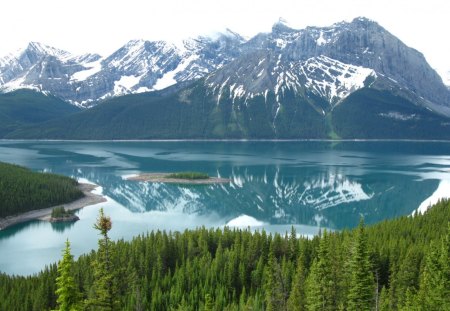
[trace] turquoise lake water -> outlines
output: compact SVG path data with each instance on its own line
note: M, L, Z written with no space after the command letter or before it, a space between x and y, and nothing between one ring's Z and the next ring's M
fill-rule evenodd
M108 202L84 208L78 212L80 220L74 224L58 225L37 221L30 222L0 231L0 271L12 274L30 274L38 272L47 264L58 260L66 239L71 240L73 253L77 256L96 248L98 236L93 227L99 208L103 207L113 221L112 238L129 240L134 236L153 230L183 230L200 226L219 227L227 224L274 232L290 231L293 225L299 234L314 235L322 228L337 230L355 227L362 215L369 224L385 219L411 214L420 204L434 193L440 184L450 181L450 143L434 142L221 142L72 142L0 141L0 161L19 164L35 170L62 174L100 185L97 190L108 198ZM179 185L128 181L123 177L144 172L176 172L180 171L198 171L230 179L230 183L222 185Z

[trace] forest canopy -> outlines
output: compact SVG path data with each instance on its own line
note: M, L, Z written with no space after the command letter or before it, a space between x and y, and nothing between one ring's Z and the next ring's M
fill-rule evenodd
M83 192L79 190L77 181L65 176L47 173L35 172L23 167L11 164L0 162L0 219L8 216L15 215L33 210L45 208L61 204L68 203L84 196Z
M450 310L450 201L441 201L424 214L390 220L368 227L362 221L357 229L338 232L323 231L320 236L310 238L298 237L295 231L283 235L226 228L220 229L201 228L179 232L157 231L138 236L130 241L111 241L107 233L115 221L101 213L95 227L99 230L99 249L72 262L68 243L60 265L52 264L37 275L27 277L0 275L0 310L54 310L63 301L69 301L80 310L439 310Z

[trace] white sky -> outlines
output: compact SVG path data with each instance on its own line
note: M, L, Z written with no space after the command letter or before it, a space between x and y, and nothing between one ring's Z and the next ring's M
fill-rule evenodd
M208 34L228 28L249 38L259 32L267 32L280 16L288 21L291 27L300 29L309 26L327 26L343 20L349 21L358 16L365 16L376 21L408 45L422 52L433 67L450 69L450 2L445 0L262 0L127 0L3 0L1 5L0 30L0 56L26 46L29 41L37 41L78 54L94 52L107 56L131 39L158 39L177 40L202 34Z

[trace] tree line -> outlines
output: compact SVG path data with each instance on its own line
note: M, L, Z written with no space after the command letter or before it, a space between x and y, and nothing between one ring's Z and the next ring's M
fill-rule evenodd
M45 208L73 201L85 195L77 188L78 182L68 177L54 174L35 172L23 167L6 163L0 162L0 218L18 214L32 210Z
M98 250L74 260L70 253L70 243L66 244L61 262L46 267L40 274L28 277L0 275L0 310L302 310L450 310L450 201L441 201L424 214L390 220L368 227L361 221L357 229L338 232L323 231L320 235L310 238L298 237L294 230L283 235L227 228L211 229L202 228L180 232L157 231L138 236L127 242L120 240L113 242L107 237L112 225L111 219L101 212L95 226L100 234Z

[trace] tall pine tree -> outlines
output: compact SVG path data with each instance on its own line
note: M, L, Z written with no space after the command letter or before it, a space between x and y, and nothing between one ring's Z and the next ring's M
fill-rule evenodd
M292 287L288 301L288 311L302 311L306 310L306 296L305 291L307 272L305 265L304 251L300 256L297 261L297 267L295 275L292 282Z
M332 258L331 254L330 237L327 231L325 230L320 241L318 256L313 262L310 272L307 279L306 288L306 296L307 310L311 311L322 310L337 310L336 301L336 291L337 285L333 276Z
M367 238L365 231L364 221L361 219L359 226L357 230L355 243L352 256L350 262L351 275L350 280L348 298L348 310L353 311L359 311L372 310L375 304L374 301L374 279L370 259Z
M62 260L58 264L58 269L57 267L58 275L56 281L57 288L56 293L58 297L57 300L57 306L58 306L56 310L61 311L75 311L80 309L79 300L80 296L72 273L73 258L70 251L70 244L68 240L66 240L66 245L63 251L63 256Z
M93 263L94 271L93 297L88 302L88 304L93 310L106 311L118 310L117 291L117 287L114 275L112 261L113 256L110 239L108 235L109 230L112 228L112 223L110 217L104 215L103 209L101 207L97 221L94 226L100 233L102 237L98 243L99 245L97 255Z
M285 291L284 289L280 266L274 254L274 251L272 247L272 243L270 250L268 261L265 272L266 309L268 311L282 310L286 310L286 306Z

